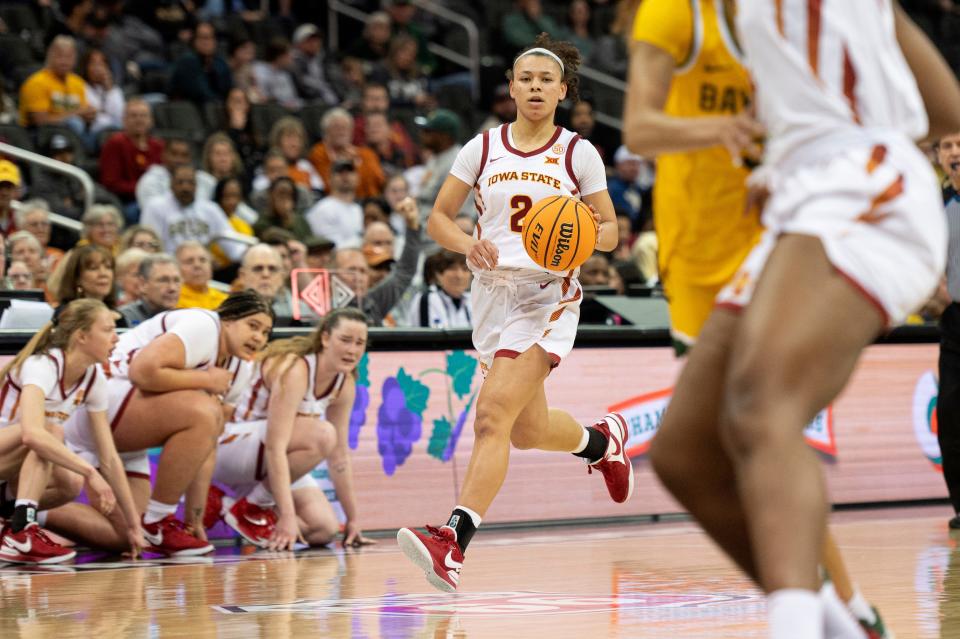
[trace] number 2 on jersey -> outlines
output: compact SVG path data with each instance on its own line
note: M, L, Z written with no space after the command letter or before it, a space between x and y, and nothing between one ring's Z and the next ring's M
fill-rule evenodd
M511 198L510 203L511 208L514 212L510 218L510 225L511 231L518 233L522 233L522 224L523 220L533 203L530 197L526 195L516 195Z

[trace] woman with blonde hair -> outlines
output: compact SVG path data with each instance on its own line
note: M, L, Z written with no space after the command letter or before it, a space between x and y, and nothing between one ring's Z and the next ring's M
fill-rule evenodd
M220 438L213 480L228 487L236 494L236 500L223 496L223 492L211 485L204 525L209 528L220 517L252 544L272 549L292 549L299 538L314 546L330 543L340 528L335 513L310 473L322 460L327 459L331 478L347 519L342 544L356 546L373 542L364 537L359 526L347 440L350 417L355 395L354 371L364 353L367 341L367 318L362 311L348 307L328 313L312 335L274 341L259 355L254 379L248 383L237 404L238 408Z
M1 534L0 560L14 563L51 564L71 560L77 553L54 542L41 530L38 511L73 499L84 485L92 503L106 516L119 504L122 517L123 546L136 556L144 546L139 518L120 458L113 441L107 417L107 381L101 366L105 365L117 341L113 313L99 300L85 299L74 301L60 310L0 372L0 477L16 484L16 500L12 507L0 504L0 515L7 519ZM85 457L64 445L62 425L81 404L86 409L94 436L97 451ZM0 494L0 503L5 496L6 486Z
M83 225L82 236L75 246L81 247L92 243L107 249L114 258L120 251L120 233L124 225L122 214L115 206L99 204L93 206L82 216L81 221Z
M312 163L303 158L308 142L306 131L301 121L295 117L287 116L278 120L271 129L269 137L270 147L280 150L287 164L288 176L297 184L314 191L324 191L324 182Z

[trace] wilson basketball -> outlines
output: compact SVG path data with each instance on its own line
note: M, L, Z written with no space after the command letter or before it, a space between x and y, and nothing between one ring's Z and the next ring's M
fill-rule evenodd
M526 251L533 261L546 269L563 272L579 267L593 254L597 239L597 225L588 206L575 198L560 195L548 197L534 203L524 218L522 228L522 240Z

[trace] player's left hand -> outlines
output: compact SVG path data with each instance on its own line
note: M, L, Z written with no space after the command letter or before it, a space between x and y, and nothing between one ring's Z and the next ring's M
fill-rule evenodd
M349 520L345 526L342 547L358 547L375 544L375 540L364 537L358 524Z

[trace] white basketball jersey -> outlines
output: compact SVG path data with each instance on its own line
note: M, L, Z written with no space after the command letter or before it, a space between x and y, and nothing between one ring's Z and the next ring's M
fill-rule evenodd
M558 126L552 138L541 148L528 152L519 151L512 145L511 124L504 124L476 136L461 150L450 173L465 183L474 186L476 207L479 218L474 235L477 239L486 239L495 244L499 252L499 267L548 271L531 260L523 246L521 235L523 218L535 202L551 196L564 195L577 198L607 189L603 163L596 149L577 134Z
M297 416L325 418L327 405L338 396L346 377L344 373L338 373L326 389L319 394L315 394L318 373L317 360L318 354L310 353L302 357L308 368L308 387L297 409ZM246 422L267 419L270 393L262 374L262 363L258 363L252 383L248 384L245 391L241 393L236 405L235 422Z
M110 359L110 377L128 377L130 363L137 352L158 337L169 332L176 333L183 343L186 353L186 369L201 369L216 364L220 335L220 317L214 312L201 309L177 309L160 313L121 335Z
M758 115L767 128L767 163L777 165L811 142L842 147L858 139L870 140L869 129L894 131L916 140L926 135L928 124L925 108L914 77L896 41L892 2L886 0L739 0L737 19L739 34L756 87Z
M98 365L90 365L80 379L72 388L65 388L63 376L65 368L63 351L59 349L52 349L47 353L34 355L25 360L19 371L11 370L0 388L0 427L18 422L20 415L20 393L24 385L31 384L40 387L45 395L44 408L47 421L63 424L81 404L88 404L88 410L105 411L107 406L106 378Z

